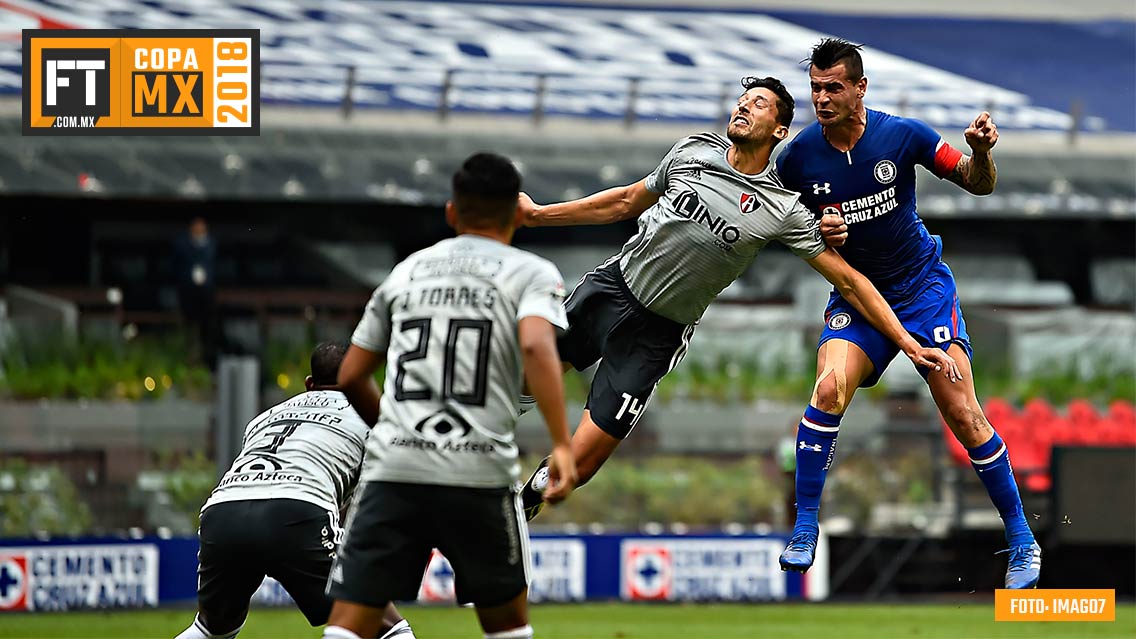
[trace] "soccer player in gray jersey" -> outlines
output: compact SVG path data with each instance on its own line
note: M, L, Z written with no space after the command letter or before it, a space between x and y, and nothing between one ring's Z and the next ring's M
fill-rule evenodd
M327 622L333 603L324 591L336 548L341 541L340 512L345 509L357 483L369 429L336 386L337 375L347 349L347 343L322 343L312 352L311 375L304 380L307 391L267 410L248 424L239 455L206 502L201 512L198 592L199 610L193 624L175 639L231 638L237 636L247 616L251 598L267 574L282 583L313 627ZM393 606L388 606L374 635L389 639L413 639L413 632Z
M823 242L812 213L798 201L799 194L783 187L769 160L774 147L788 136L795 101L778 79L746 77L725 136L713 133L694 134L677 142L651 174L636 183L606 190L575 201L539 206L522 194L526 225L543 226L610 223L637 217L639 230L616 255L583 277L566 302L570 331L558 341L562 361L581 371L600 361L592 382L584 415L572 439L581 485L593 476L640 419L659 381L682 360L698 319L719 293L739 276L770 241L780 241L819 272L917 365L934 368L953 380L959 374L954 361L939 349L922 347L908 334L874 286ZM543 462L522 490L526 514L530 520L542 507L541 492L547 480Z
M556 332L567 327L562 279L554 264L509 245L517 222L520 178L511 162L500 156L483 153L468 158L453 178L453 200L446 205L446 218L459 235L418 252L401 262L375 292L355 332L338 380L365 421L376 424L368 441L361 488L349 516L348 533L329 579L329 592L337 599L324 639L373 637L389 601L414 599L434 547L454 566L457 600L473 604L488 639L523 639L532 637L527 608L529 562L528 533L517 489L520 471L514 433L518 410L516 402L525 374L552 436L550 503L566 498L575 483L575 465L570 449ZM371 376L384 361L389 362L381 402Z

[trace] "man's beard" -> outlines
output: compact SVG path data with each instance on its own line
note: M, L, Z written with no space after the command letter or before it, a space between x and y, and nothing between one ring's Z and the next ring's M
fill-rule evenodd
M758 137L754 132L742 133L738 133L732 132L732 128L727 128L726 136L732 143L739 144L750 144L758 141Z

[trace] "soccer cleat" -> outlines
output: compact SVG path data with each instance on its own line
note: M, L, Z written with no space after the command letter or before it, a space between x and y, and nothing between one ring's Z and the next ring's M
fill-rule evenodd
M1041 548L1036 542L1031 544L1017 546L1001 552L1009 552L1008 568L1005 577L1005 589L1025 589L1036 588L1040 576L1041 560Z
M788 543L786 548L780 556L779 562L782 570L804 573L812 566L817 544L817 533L810 530L800 530L794 532Z
M537 516L544 506L543 493L548 484L548 466L549 460L547 456L540 464L538 468L524 485L522 489L522 502L526 521L531 521Z

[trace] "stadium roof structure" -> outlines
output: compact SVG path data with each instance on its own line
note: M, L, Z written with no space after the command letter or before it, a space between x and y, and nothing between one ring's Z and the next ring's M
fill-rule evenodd
M566 128L534 127L525 121L514 127L486 127L484 122L451 122L396 120L384 128L370 128L341 121L338 126L300 126L311 119L292 114L290 126L265 124L260 137L21 137L18 119L0 117L0 194L23 195L162 198L166 199L362 201L429 206L443 204L449 193L449 177L463 158L476 151L492 150L513 158L522 172L525 188L537 201L560 201L637 180L649 173L681 133L676 127L618 134L585 121ZM997 193L977 199L927 174L919 181L921 213L925 216L1033 216L1136 219L1136 154L1070 147L1062 141L1049 152L1038 152L1038 144L1007 144L995 152L1000 173Z

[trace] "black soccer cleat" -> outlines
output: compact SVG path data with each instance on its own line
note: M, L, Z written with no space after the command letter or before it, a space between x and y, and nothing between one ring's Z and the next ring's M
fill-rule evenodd
M522 502L526 521L532 521L539 513L544 506L543 491L548 486L548 466L550 457L546 457L541 462L536 470L522 488Z

